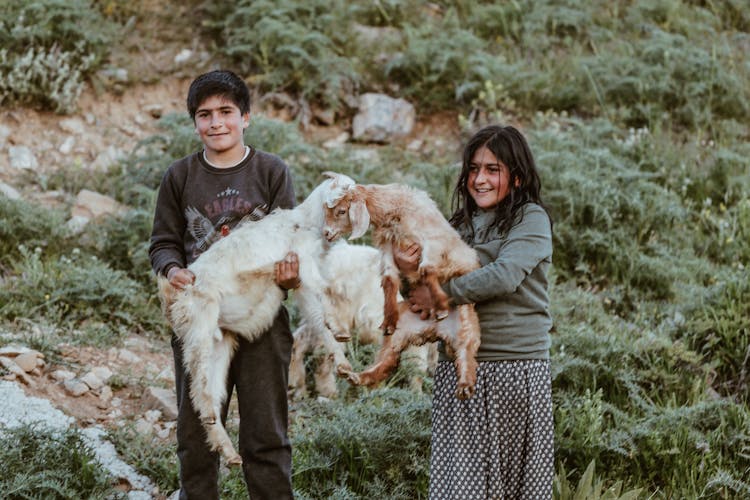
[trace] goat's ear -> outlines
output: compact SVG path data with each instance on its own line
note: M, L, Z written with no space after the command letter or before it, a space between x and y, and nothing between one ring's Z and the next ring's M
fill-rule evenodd
M349 239L355 239L364 235L369 227L370 221L370 216L365 203L360 201L355 201L350 205L349 212L349 216L352 228L352 231Z

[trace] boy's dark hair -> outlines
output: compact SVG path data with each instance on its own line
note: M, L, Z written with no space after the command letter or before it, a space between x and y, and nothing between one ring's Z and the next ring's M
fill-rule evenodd
M188 91L187 100L187 108L191 118L194 122L198 107L207 99L214 96L218 96L228 100L235 104L239 109L242 114L249 113L250 109L250 92L244 80L230 70L215 70L203 74L194 79Z
M501 233L507 233L516 223L520 222L521 208L526 204L532 202L542 206L549 213L541 199L541 182L531 150L524 136L513 126L490 125L481 129L470 138L463 151L462 169L453 193L452 204L454 211L450 221L455 228L463 224L468 225L470 232L467 239L473 239L474 228L471 222L472 217L477 210L477 205L469 193L467 185L471 162L477 150L485 145L509 170L509 193L495 208L495 217L493 225L499 227Z

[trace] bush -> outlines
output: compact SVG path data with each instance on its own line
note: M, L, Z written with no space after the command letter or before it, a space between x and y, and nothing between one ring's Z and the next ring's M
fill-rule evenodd
M154 295L145 293L138 283L127 277L125 273L111 268L96 258L74 250L68 255L46 256L41 248L31 250L21 247L19 260L14 263L6 282L0 290L0 316L11 321L17 318L45 318L48 323L78 326L88 322L102 322L115 329L118 325L150 331L161 323Z
M61 113L68 113L75 109L77 99L83 88L83 81L104 63L115 32L114 24L108 21L86 0L39 0L32 2L4 2L0 8L0 66L0 104L9 105L14 104L31 105Z
M96 498L120 498L122 493L118 492L111 483L111 478L95 460L94 452L77 429L62 432L45 430L33 426L10 429L3 429L0 435L0 460L3 472L0 476L0 497L7 499L43 498L47 499Z
M351 402L333 402L324 405L313 403L298 409L291 430L294 455L294 488L304 498L323 498L336 497L409 499L426 498L428 470L430 402L427 396L419 396L409 391L390 389L372 391Z

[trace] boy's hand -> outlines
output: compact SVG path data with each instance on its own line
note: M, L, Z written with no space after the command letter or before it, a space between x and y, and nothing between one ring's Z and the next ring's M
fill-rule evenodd
M285 290L295 289L299 287L301 283L299 276L299 263L297 254L293 252L289 252L283 260L276 262L274 267L275 273L275 281L278 286Z
M394 262L402 274L407 274L417 272L421 258L421 246L417 243L413 243L405 249L401 249L400 247L395 247L393 251Z
M195 279L195 275L189 270L185 268L175 267L171 267L167 274L167 278L170 284L176 288L180 289L184 289L188 285L194 284Z

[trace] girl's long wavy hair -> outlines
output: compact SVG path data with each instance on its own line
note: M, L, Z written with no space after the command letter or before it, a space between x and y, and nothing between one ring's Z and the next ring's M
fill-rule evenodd
M532 202L542 206L549 216L549 212L543 203L541 197L541 184L534 159L526 139L514 126L491 125L481 129L470 138L463 151L462 168L452 196L452 206L453 214L449 221L454 228L465 224L470 233L466 237L467 243L473 239L475 230L472 223L472 218L478 208L467 187L469 172L472 160L477 150L485 145L509 170L509 193L495 208L495 217L492 226L499 228L501 234L506 234L516 223L520 222L522 215L521 208L526 204Z

